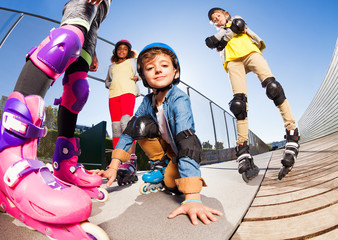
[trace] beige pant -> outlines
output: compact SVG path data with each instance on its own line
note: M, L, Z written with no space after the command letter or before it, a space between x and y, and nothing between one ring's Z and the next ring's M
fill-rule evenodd
M206 186L204 180L200 177L191 177L181 178L179 172L178 168L178 164L174 164L171 160L165 170L164 177L164 181L165 185L169 188L173 188L178 187L179 191L183 193L192 193L201 192L202 186ZM151 138L153 139L147 138L149 139L144 139L138 140L138 143L141 147L147 156L151 160L161 160L165 153L171 159L176 156L172 150L169 144L168 144L161 138Z
M229 74L229 78L231 83L233 94L243 93L247 96L246 74L252 71L252 72L256 74L260 81L262 82L269 77L273 77L273 76L267 62L260 53L251 53L249 55L237 60L229 62L227 65L227 69ZM291 129L295 129L295 121L290 108L289 104L286 99L283 103L277 106L279 110L284 123L285 128L289 130ZM237 134L238 132L237 144L243 144L244 142L249 140L248 135L248 117L243 120L237 120ZM247 105L247 111L248 109L248 103Z
M170 158L174 157L175 155L168 144L163 140L159 138L151 138L153 139L147 138L149 139L144 139L138 140L138 143L145 153L149 159L153 161L157 160L161 160L165 153L167 153L167 156ZM165 170L164 179L165 185L170 188L172 188L176 187L176 185L175 180L181 177L180 176L178 169L178 164L173 164L171 160Z

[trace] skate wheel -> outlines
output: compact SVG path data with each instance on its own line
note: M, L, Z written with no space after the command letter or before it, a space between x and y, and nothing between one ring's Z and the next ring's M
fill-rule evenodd
M247 171L242 173L242 179L247 183L251 180L257 176L260 170L255 164L253 168L254 169L251 169Z
M119 178L118 177L117 182L119 186L123 185L123 182L121 178Z
M249 180L247 176L246 172L243 172L242 174L242 178L247 184L249 181Z
M144 195L145 193L146 195L148 191L147 187L148 189L148 184L147 183L143 183L140 187L139 189L140 193Z
M157 191L157 188L153 188L149 189L149 192L153 193Z
M292 170L293 166L293 164L291 167L287 167L285 166L281 167L280 171L279 169L278 179L281 180Z
M101 197L96 199L98 202L102 202L102 203L107 201L109 197L109 195L106 189L100 188L98 188L98 189L100 193Z
M96 225L89 222L84 222L80 224L81 227L87 234L91 239L100 240L109 240L109 238L106 232L102 229Z
M281 167L280 171L279 169L278 178L279 180L283 180L281 179L284 178L287 174L289 172L288 169L289 168L287 168L283 166L284 167Z

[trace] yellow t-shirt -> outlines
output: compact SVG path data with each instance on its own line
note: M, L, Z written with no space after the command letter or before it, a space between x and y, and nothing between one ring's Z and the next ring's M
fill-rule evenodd
M255 45L247 34L242 34L240 35L234 36L227 44L224 50L225 52L225 57L224 68L226 72L227 70L227 63L241 58L253 52L256 52L261 53L261 52L257 46L258 45Z
M109 98L120 96L124 94L129 93L136 95L135 84L135 82L130 78L134 77L130 59L128 59L123 62L118 64L116 64L111 68L113 78L109 88Z

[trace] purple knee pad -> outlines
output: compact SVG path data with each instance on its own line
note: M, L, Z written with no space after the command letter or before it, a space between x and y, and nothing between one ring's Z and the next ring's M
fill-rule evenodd
M69 65L73 62L80 56L82 47L84 40L83 34L80 29L74 26L70 25L66 25L59 28L52 30L47 38L43 40L39 46L33 48L28 52L28 56L34 64L44 72L51 78L55 79L61 75Z
M90 90L86 72L76 72L65 76L63 80L64 91L61 100L61 106L65 107L66 108L70 111L76 114L77 114L81 111L85 104L88 98Z

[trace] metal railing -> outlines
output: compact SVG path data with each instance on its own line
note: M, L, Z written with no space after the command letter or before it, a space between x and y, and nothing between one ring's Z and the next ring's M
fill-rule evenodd
M50 29L58 27L59 22L45 17L29 13L4 8L0 7L0 71L3 72L9 69L15 73L8 75L6 81L12 88L1 88L0 94L7 96L10 94L16 81L15 76L17 77L20 72L16 69L21 69L24 62L24 57L26 53L31 47L40 43L46 36ZM197 134L201 141L205 149L212 151L212 154L205 152L204 161L223 161L235 158L233 149L236 144L236 122L234 117L217 104L194 88L182 81L178 86L190 96ZM94 73L90 73L88 77L94 80L90 82L92 92L87 102L86 106L79 115L78 120L79 124L86 125L91 125L103 121L110 122L108 103L108 94L99 94L103 89L102 83L106 77L107 72L110 62L111 52L115 44L99 36L96 48L97 55L100 56L100 66L98 71ZM250 146L252 154L255 154L268 151L267 145L252 132L249 130ZM53 104L54 98L62 94L62 88L61 84L54 84L45 98L46 105ZM148 89L141 84L139 84L140 89L143 96L148 93ZM97 121L89 124L86 120L86 116L91 116L92 121ZM13 48L21 54L13 56L11 54ZM140 104L142 96L136 99L136 108ZM12 45L21 40L20 46ZM10 62L5 58L9 56L12 58ZM3 86L4 80L2 78L1 82ZM232 149L231 153L227 153Z

